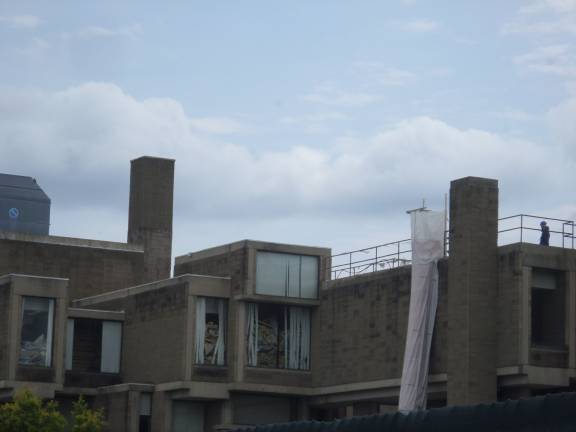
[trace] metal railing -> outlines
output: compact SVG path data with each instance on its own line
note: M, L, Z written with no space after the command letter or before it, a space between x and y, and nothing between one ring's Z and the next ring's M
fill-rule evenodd
M411 239L406 239L398 241L338 254L332 256L332 264L331 269L332 275L332 279L336 279L346 277L388 269L410 264L411 262Z
M332 256L331 274L332 279L336 279L409 265L412 263L411 238L375 246L337 254ZM498 244L502 245L516 242L539 243L541 230L540 221L546 221L550 230L550 245L555 246L574 249L576 245L576 232L575 221L524 214L519 214L498 219ZM445 232L445 255L448 256L449 244L449 232Z
M524 214L519 214L499 219L498 245L508 244L513 242L528 243L539 243L541 233L540 222L544 221L548 224L550 236L549 242L550 246L555 246L574 249L576 244L575 239L576 232L575 225L575 221L548 217Z

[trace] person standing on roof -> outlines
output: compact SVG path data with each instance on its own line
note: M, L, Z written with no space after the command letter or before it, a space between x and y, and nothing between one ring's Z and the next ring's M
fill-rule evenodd
M540 245L549 246L549 242L550 234L549 228L546 222L544 221L540 222L541 230Z

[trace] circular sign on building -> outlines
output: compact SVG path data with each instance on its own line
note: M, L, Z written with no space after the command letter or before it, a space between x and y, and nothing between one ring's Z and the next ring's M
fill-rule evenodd
M9 218L12 219L18 219L20 212L18 208L10 208L8 211Z

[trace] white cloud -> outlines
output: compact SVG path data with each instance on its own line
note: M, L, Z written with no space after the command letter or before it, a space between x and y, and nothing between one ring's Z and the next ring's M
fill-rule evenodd
M341 90L330 84L322 84L317 86L311 93L303 96L303 100L313 103L330 106L351 107L360 107L368 105L378 101L382 98L378 95L371 93Z
M427 117L410 118L386 128L372 136L343 139L325 150L296 146L280 151L250 150L246 147L210 139L195 130L192 119L176 100L164 98L137 100L113 84L88 83L62 91L48 92L4 88L0 93L0 171L35 176L51 197L59 219L54 221L56 227L69 226L64 218L82 214L84 224L99 224L103 213L84 209L110 208L115 214L126 210L128 160L145 154L176 158L176 215L180 220L197 221L195 230L177 236L215 238L203 226L220 218L242 227L237 232L251 232L247 224L258 225L258 221L285 218L312 217L329 219L354 217L381 218L411 206L422 197L443 196L451 179L470 175L499 178L504 198L515 201L540 196L539 203L553 198L558 206L567 201L567 185L574 184L576 177L575 154L563 152L571 146L547 146L524 140L505 137L479 129L459 129L439 120ZM576 106L573 101L550 112L550 123L562 125L576 116ZM548 161L550 168L534 182L535 173L543 173L543 161ZM70 226L77 226L79 221L70 221ZM575 135L573 128L563 132Z
M193 117L190 121L193 128L198 131L210 134L222 135L231 134L243 134L255 132L255 128L236 119L227 117Z
M523 6L518 11L517 15L513 21L505 24L502 28L502 34L516 34L520 33L533 34L550 34L569 33L576 34L576 1L572 0L535 0Z
M79 38L87 39L110 38L123 37L127 37L131 39L136 39L142 32L142 26L139 24L118 28L111 28L99 26L90 26L82 28L77 34Z
M514 62L518 65L525 67L530 70L564 77L576 77L576 59L572 53L570 45L551 45L538 48L532 52L514 57Z
M350 117L344 113L338 112L322 112L313 114L297 116L285 116L280 119L280 123L285 125L294 126L302 129L304 132L314 134L322 134L332 132L332 125L336 122L348 120Z
M441 26L439 22L433 20L425 19L416 19L400 24L399 26L401 30L408 32L421 33L425 33L437 31Z
M533 115L521 110L515 109L507 109L500 111L494 112L495 116L502 119L517 122L525 122L530 121L534 119Z
M30 15L19 15L17 16L0 16L0 24L6 24L12 28L25 29L32 29L37 27L41 22L40 18Z
M364 81L369 80L371 84L387 86L399 86L404 85L416 79L416 74L410 71L388 66L380 62L368 61L362 61L354 63L353 67L359 77Z

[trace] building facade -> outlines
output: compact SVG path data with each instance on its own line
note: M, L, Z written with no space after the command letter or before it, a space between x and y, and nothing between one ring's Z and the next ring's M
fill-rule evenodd
M132 161L128 243L106 242L0 231L0 292L0 399L9 400L19 388L28 387L43 397L56 399L64 411L81 394L95 407L105 408L109 431L210 431L248 425L308 419L324 420L392 411L397 407L408 318L411 271L409 261L398 258L394 267L380 269L377 258L370 272L336 277L331 249L245 240L177 257L170 278L174 160L145 157ZM498 186L495 180L468 177L452 182L450 192L449 256L439 262L439 298L430 362L428 405L432 407L519 398L576 389L576 251L573 247L573 230L569 247L546 247L520 241L498 246Z

